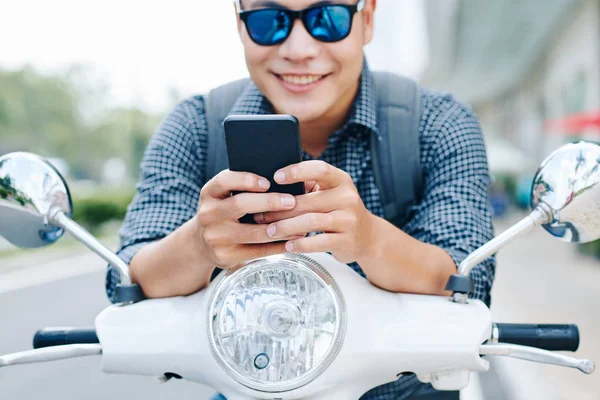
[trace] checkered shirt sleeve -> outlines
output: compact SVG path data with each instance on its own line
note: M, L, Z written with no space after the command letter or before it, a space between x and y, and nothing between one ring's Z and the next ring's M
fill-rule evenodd
M424 197L414 211L414 216L404 228L405 232L424 242L441 247L450 255L457 265L469 254L493 238L492 218L488 195L491 182L489 174L485 146L479 123L470 108L455 100L450 95L434 96L426 94L424 98L424 114L421 121L421 142L424 183ZM490 293L495 271L495 259L491 257L474 268L471 273L475 290L471 297L490 303Z
M178 105L163 121L147 147L142 161L140 178L137 187L136 195L129 207L120 232L120 248L116 254L128 264L136 253L147 244L167 236L196 214L200 191L206 162L207 132L203 98L198 96L189 99ZM107 296L114 301L115 286L119 283L119 276L115 267L109 266L106 281Z

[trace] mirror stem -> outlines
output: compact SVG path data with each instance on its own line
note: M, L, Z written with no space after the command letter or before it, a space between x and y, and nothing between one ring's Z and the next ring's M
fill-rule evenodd
M61 211L54 211L52 210L48 213L49 217L49 222L61 227L99 256L118 269L120 276L121 284L127 285L131 284L131 279L128 265L115 254L104 246L94 237L79 225Z
M550 209L542 202L532 213L510 228L473 252L462 261L459 266L459 273L464 276L468 276L474 267L495 253L507 244L518 237L532 230L536 226L552 222L553 218Z

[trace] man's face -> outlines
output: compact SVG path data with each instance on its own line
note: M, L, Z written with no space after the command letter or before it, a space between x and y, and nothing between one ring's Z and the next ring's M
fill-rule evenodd
M244 46L247 66L251 77L261 92L267 97L274 107L276 112L295 115L301 122L315 121L322 117L335 114L341 106L347 108L356 93L363 62L363 46L371 41L373 30L373 14L375 4L373 0L369 0L362 12L354 14L350 35L343 40L333 43L320 42L310 36L300 19L295 20L290 36L282 44L271 46L261 46L251 40L243 22L238 19L238 26L240 37ZM242 0L242 9L247 10L276 6L296 10L300 10L322 2L313 0L279 0L266 2L262 0ZM355 4L358 0L334 0L335 4Z

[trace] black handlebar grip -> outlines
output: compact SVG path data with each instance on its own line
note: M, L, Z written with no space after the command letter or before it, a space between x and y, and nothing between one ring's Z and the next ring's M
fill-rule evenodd
M56 346L74 344L94 344L99 342L95 329L57 328L45 328L36 332L33 341L33 349Z
M578 349L580 340L578 327L574 325L546 324L508 324L498 323L496 326L498 330L498 341L504 343L510 343L520 345L528 346L551 351L570 351L574 352Z

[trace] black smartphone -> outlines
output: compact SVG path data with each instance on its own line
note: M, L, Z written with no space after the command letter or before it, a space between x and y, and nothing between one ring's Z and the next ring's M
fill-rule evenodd
M282 168L302 161L302 151L298 120L294 116L285 114L267 115L228 115L224 121L224 129L230 170L249 172L259 175L269 180L271 184L268 192L288 193L292 195L301 195L305 193L305 186L303 182L281 185L276 183L273 179L275 172ZM254 222L251 216L247 215L239 221L243 222Z

